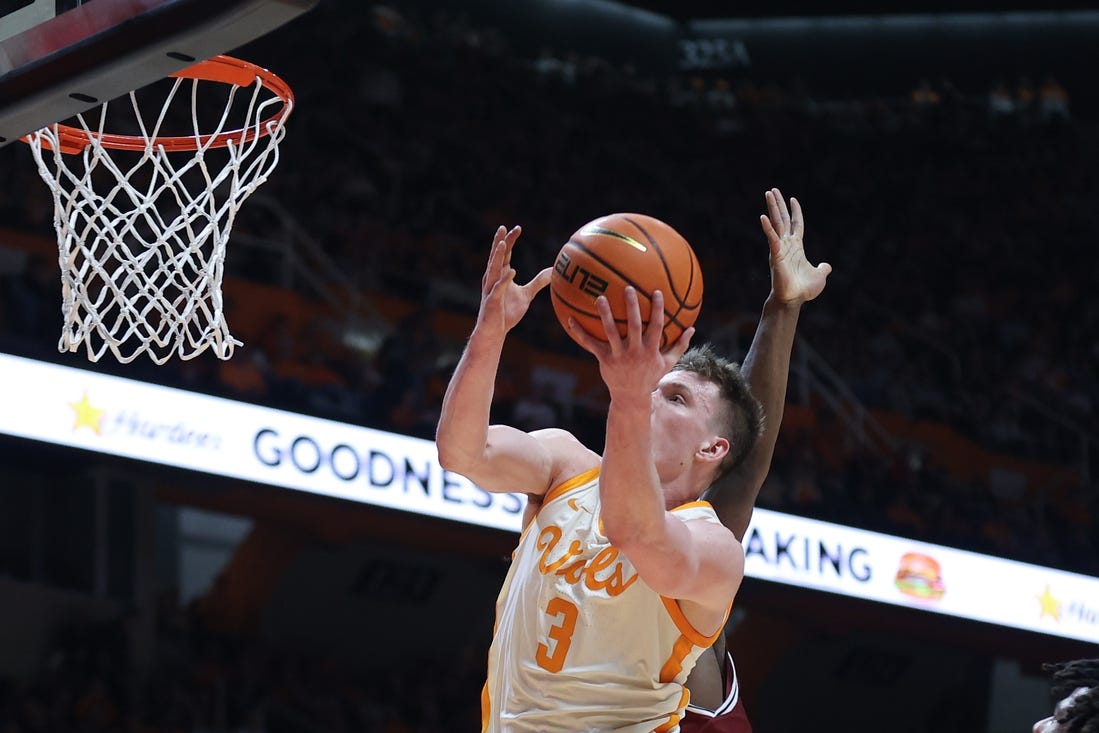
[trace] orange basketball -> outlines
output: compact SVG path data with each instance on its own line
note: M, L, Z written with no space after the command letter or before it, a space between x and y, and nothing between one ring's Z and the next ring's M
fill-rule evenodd
M587 332L605 341L605 333L595 302L599 295L607 296L620 335L625 336L627 329L624 290L631 285L637 290L642 319L647 324L650 316L652 292L659 290L663 292L665 313L661 349L668 348L697 320L703 295L703 280L698 260L688 242L670 226L659 220L643 214L617 213L601 217L586 224L573 234L557 255L550 284L551 301L558 319L568 332L567 321L571 315Z

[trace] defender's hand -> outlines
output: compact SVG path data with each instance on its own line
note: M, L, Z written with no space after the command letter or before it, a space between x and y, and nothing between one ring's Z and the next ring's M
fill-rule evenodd
M800 205L796 198L791 197L789 210L778 188L774 188L764 194L769 215L760 215L761 225L769 243L772 286L772 293L782 304L798 304L815 299L823 290L833 267L825 261L813 267L806 258L803 244L804 220Z

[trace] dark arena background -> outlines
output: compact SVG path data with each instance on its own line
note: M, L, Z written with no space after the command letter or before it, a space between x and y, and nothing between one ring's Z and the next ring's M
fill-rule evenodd
M766 245L758 224L768 187L799 198L805 210L808 259L835 267L823 296L803 308L777 455L747 541L747 574L727 630L756 732L851 731L1024 732L1053 707L1041 663L1099 654L1099 430L1099 301L1095 297L1099 186L1099 12L1082 4L993 0L757 4L655 0L323 1L285 26L228 52L278 73L298 96L277 170L241 211L228 246L225 289L228 324L244 345L232 359L120 363L57 352L60 290L51 198L22 142L0 147L0 430L0 732L462 733L480 730L479 701L495 596L517 536L519 500L486 494L438 468L431 441L443 390L475 317L485 256L497 224L522 225L518 278L532 277L580 224L612 211L641 211L673 224L696 248L707 283L698 336L742 358L770 286ZM543 296L510 339L494 398L494 418L529 429L562 424L598 450L605 402L594 360L568 340ZM938 561L942 593L920 597L895 579L911 554Z

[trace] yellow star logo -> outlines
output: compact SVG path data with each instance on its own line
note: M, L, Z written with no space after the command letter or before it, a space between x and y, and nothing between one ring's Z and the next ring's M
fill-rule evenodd
M1046 584L1043 594L1036 596L1041 605L1041 609L1039 617L1040 619L1046 616L1050 616L1059 623L1062 604L1061 601L1054 597L1051 592L1050 586Z
M90 401L86 389L81 399L81 401L68 403L75 413L75 422L73 428L74 432L82 427L86 427L90 429L97 435L102 435L101 428L102 417L105 410L93 406Z

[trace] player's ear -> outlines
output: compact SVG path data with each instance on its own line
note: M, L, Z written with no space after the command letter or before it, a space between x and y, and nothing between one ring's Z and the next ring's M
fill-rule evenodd
M699 457L705 460L720 462L729 452L731 448L730 442L725 438L720 436L712 436L709 440L702 445L698 453Z

